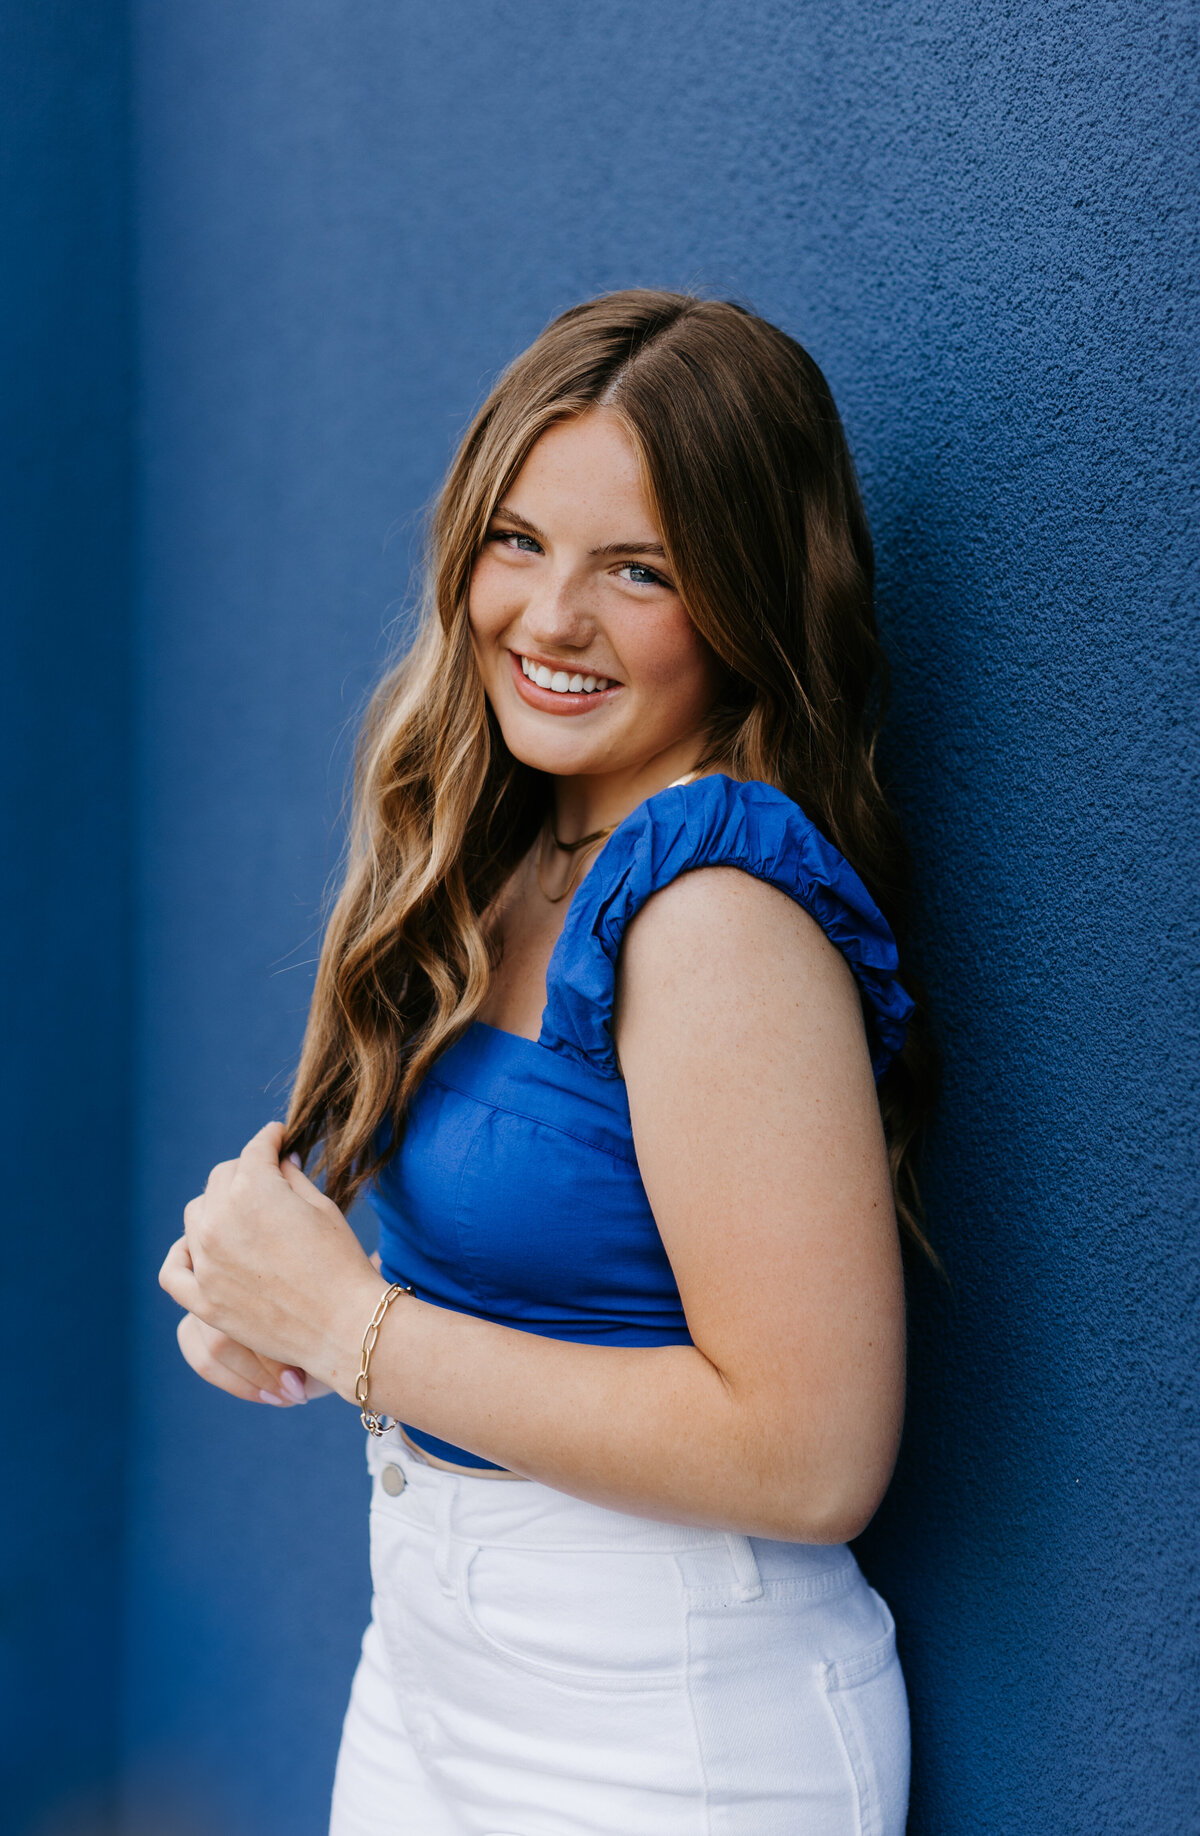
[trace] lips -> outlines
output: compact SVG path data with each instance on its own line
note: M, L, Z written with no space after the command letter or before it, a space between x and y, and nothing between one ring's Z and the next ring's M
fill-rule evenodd
M620 682L547 659L509 650L509 654L515 688L521 699L541 711L564 714L584 713L609 700L623 688ZM596 685L590 690L581 686L588 680ZM556 679L565 686L554 687ZM571 685L576 681L581 685L576 689Z
M556 693L601 692L610 685L610 678L592 673L583 673L538 662L527 655L518 653L523 675L539 686Z

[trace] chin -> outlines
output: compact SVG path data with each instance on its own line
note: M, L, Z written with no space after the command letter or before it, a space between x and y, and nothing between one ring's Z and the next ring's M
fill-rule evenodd
M501 726L502 736L509 751L517 760L533 769L552 775L567 777L597 775L611 768L610 760L596 748L567 743L556 744L538 735L507 731Z

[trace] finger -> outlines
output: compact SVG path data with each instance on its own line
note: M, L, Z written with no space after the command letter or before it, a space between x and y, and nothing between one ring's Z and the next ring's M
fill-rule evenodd
M244 1401L286 1406L284 1397L261 1380L269 1374L254 1367L260 1363L253 1353L247 1353L248 1363L231 1354L247 1351L222 1334L215 1334L193 1315L185 1315L176 1331L182 1354L192 1370L210 1385Z
M188 1217L189 1206L185 1211L185 1234L172 1245L172 1251L177 1253L183 1266L189 1269L194 1269L193 1246L187 1241ZM194 1235L197 1225L196 1214L192 1214L191 1227Z
M256 1353L222 1334L212 1351L216 1357L236 1370L238 1374L256 1386L261 1400L265 1391L270 1392L272 1400L278 1399L289 1405L306 1403L309 1399L305 1372L296 1366L284 1364Z
M184 1238L179 1238L172 1244L159 1271L159 1285L187 1312L199 1312L199 1285L192 1267L190 1255Z
M195 1314L187 1313L179 1322L177 1337L185 1359L198 1374L221 1387L231 1387L217 1375L224 1372L245 1400L293 1403L305 1403L308 1399L304 1372L266 1357L207 1324Z
M315 1204L326 1202L325 1196L317 1185L296 1164L289 1160L283 1160L279 1165L279 1169L287 1184L300 1196Z
M276 1121L267 1124L253 1135L243 1149L240 1158L242 1166L268 1171L279 1171L280 1151L284 1137L284 1124Z
M256 1353L224 1334L213 1334L210 1339L207 1355L211 1362L230 1372L248 1385L255 1395L263 1388L278 1390L280 1373L283 1367L261 1358Z
M206 1182L205 1193L221 1194L231 1182L239 1167L239 1161L235 1159L216 1163L211 1169Z

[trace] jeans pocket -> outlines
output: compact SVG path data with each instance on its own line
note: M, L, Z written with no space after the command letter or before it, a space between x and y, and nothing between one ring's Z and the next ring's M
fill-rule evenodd
M457 1592L461 1610L476 1638L507 1663L563 1684L619 1691L678 1681L684 1675L686 1644L683 1592L677 1566L670 1554L607 1550L515 1549L485 1543L465 1550Z
M858 1836L903 1836L907 1820L910 1774L910 1734L907 1692L897 1652L894 1619L882 1598L875 1595L887 1625L883 1636L857 1653L823 1665L824 1690L839 1732L842 1747L855 1785L858 1809Z

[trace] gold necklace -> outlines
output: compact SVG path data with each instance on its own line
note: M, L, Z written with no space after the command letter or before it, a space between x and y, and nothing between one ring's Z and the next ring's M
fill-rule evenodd
M565 852L572 853L612 833L617 825L613 824L571 842L565 842L560 839L554 829L550 828L549 832L557 848Z
M576 867L573 866L564 890L558 895L549 895L544 885L542 871L542 858L547 835L561 852L575 854L606 838L613 833L618 823L611 824L571 842L564 842L556 835L549 812L538 837L535 871L538 888L544 898L551 904L561 903L572 890L576 879ZM673 781L667 788L674 788L690 783L697 775L694 770Z
M583 850L608 837L618 825L615 823L567 844L559 840L548 817L539 832L535 862L535 874L539 891L549 904L561 903L573 889L584 858ZM543 878L543 862L544 846L547 836L561 851L578 856L572 865L566 885L559 895L551 895L546 889Z

